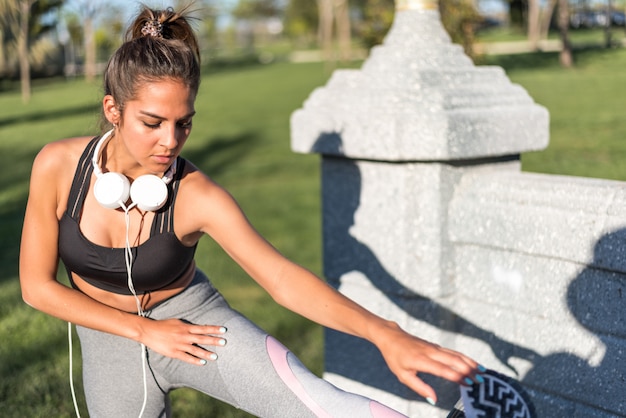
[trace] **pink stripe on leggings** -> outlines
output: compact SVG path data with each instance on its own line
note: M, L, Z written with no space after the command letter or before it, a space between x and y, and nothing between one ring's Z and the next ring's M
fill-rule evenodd
M325 411L311 398L292 371L288 363L287 357L289 352L283 345L271 336L269 336L266 341L267 350L275 369L279 376L304 404L318 417L327 418L333 418Z
M373 417L380 418L398 418L402 417L406 418L406 416L375 401L370 401L370 410Z
M270 359L275 369L279 376L283 381L302 402L319 418L333 418L323 409L312 399L293 372L288 362L288 356L289 352L282 344L269 335L266 340L266 345ZM383 418L397 418L406 416L377 402L370 400L369 407L372 417Z

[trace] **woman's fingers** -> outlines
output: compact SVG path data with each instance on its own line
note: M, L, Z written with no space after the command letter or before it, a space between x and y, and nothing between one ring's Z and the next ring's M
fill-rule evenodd
M189 324L189 333L193 334L214 335L221 335L226 333L227 331L226 327L215 325L197 325Z
M211 345L222 346L226 345L226 340L225 335L227 331L225 327L221 326L202 326L192 325L189 331L191 340L194 344L205 345Z
M408 373L403 377L399 376L399 380L413 391L422 396L432 405L436 404L437 400L437 395L433 388L424 382L417 374L413 373Z
M148 347L159 353L169 357L174 358L196 365L203 365L211 361L217 360L217 356L210 347L224 347L227 343L226 335L227 331L225 327L217 325L197 325L175 319L147 321L144 327L144 335L141 341Z
M221 326L206 326L190 325L188 346L185 347L185 353L189 355L182 359L192 364L206 365L208 361L214 361L218 358L217 354L203 347L212 346L226 346L227 341L224 335L227 331L225 327Z
M216 361L218 358L217 354L213 352L197 346L192 344L183 355L182 360L195 365L205 365L211 361Z
M470 385L474 383L474 379L478 382L481 379L475 377L479 375L479 366L476 362L457 352L444 348L438 347L430 356L431 362L428 363L423 371L460 384Z
M379 343L379 347L391 369L402 382L414 391L428 400L432 405L437 399L435 391L419 377L420 373L430 374L459 384L468 386L484 380L480 372L485 370L472 359L460 353L429 342L409 334L399 329L395 329L389 338L384 339L384 343Z

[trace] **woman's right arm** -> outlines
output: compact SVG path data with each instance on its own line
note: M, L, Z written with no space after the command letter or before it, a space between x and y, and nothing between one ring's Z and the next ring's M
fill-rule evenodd
M162 354L194 364L200 364L200 359L211 359L209 353L193 344L215 345L217 340L209 334L218 334L219 326L204 326L190 325L177 320L155 321L107 306L72 288L66 286L57 281L59 218L68 195L62 188L72 177L76 161L72 162L64 143L53 143L43 148L34 161L31 175L28 200L25 213L20 250L19 272L23 301L34 308L68 322L138 341ZM68 165L71 172L68 178Z
M62 284L57 281L58 257L59 211L64 211L59 206L64 207L61 201L66 195L60 185L68 181L67 171L63 168L65 160L70 160L62 150L66 147L60 143L46 145L37 156L33 164L30 182L29 193L24 220L20 252L20 282L24 301L36 309L66 321L135 339L139 336L139 321L134 320L120 311L108 308L83 294Z

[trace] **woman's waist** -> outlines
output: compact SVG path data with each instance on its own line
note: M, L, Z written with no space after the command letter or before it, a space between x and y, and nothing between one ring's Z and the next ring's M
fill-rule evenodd
M147 310L160 303L176 295L185 289L192 281L194 277L196 269L195 262L192 261L184 272L177 278L164 287L152 290L143 290L136 295L117 292L105 289L99 286L94 285L91 281L72 273L72 277L73 287L79 290L90 297L108 306L128 312L137 313L137 300L138 298L143 311Z

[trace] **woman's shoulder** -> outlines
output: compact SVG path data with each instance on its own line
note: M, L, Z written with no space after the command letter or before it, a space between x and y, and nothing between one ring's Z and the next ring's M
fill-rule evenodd
M78 137L67 138L51 142L44 145L37 155L35 161L34 166L42 165L48 168L61 168L70 166L74 167L79 159L88 143L93 137L84 136Z
M209 176L205 173L197 166L193 162L188 159L182 156L178 158L181 158L184 162L184 166L183 171L181 174L181 178L185 184L200 184L204 182L211 182Z
M217 196L223 195L228 193L224 187L216 182L210 175L185 158L185 163L184 170L181 175L181 185L179 195L183 199L189 199L197 203L202 202L205 204L214 203Z
M49 154L69 154L82 153L90 140L94 138L93 136L82 136L78 137L74 137L61 139L45 144L40 152L40 153Z
M29 197L29 204L34 208L42 208L46 210L56 204L57 219L60 219L69 191L73 176L81 154L89 141L90 137L77 137L51 142L45 145L36 156L32 166Z
M214 194L228 193L223 186L216 181L205 171L187 159L184 158L185 162L184 170L181 176L181 192L194 196L194 199L199 199L205 197L210 199L216 195Z

